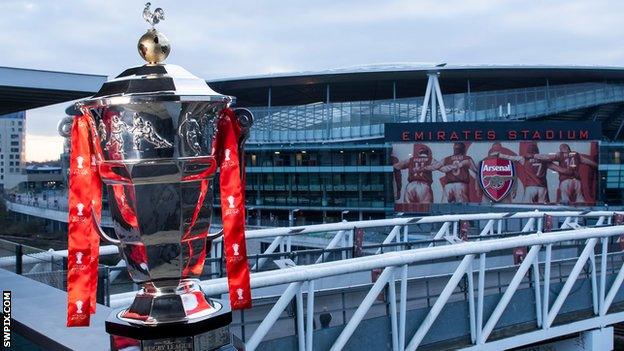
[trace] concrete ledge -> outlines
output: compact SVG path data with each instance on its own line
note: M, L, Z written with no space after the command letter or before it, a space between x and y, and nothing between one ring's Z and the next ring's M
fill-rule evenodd
M0 269L0 289L5 291L11 290L12 314L12 331L22 336L46 350L87 350L92 351L109 350L109 337L105 330L104 322L112 309L106 306L97 304L97 313L91 316L91 326L79 328L66 328L66 292L57 289L28 278Z

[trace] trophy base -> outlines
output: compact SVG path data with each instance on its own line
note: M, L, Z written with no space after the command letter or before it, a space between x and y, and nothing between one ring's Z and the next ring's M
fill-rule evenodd
M223 307L217 312L203 318L197 318L189 321L163 324L141 325L123 320L119 316L123 309L116 310L111 313L105 323L106 330L110 335L111 347L112 351L136 350L147 351L165 350L186 351L210 351L214 350L225 351L244 350L244 344L229 332L229 326L232 320L231 310L228 305L220 302Z

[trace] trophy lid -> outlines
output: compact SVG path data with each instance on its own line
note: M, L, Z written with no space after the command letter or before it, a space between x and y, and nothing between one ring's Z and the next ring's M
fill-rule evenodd
M151 4L147 2L142 16L151 26L139 40L137 47L142 58L148 62L144 65L127 69L114 79L106 82L94 96L78 103L81 105L103 105L150 101L211 101L228 103L232 101L232 97L220 94L211 89L205 81L195 76L180 66L163 63L171 49L168 39L153 26L164 19L164 11L160 8L150 11Z

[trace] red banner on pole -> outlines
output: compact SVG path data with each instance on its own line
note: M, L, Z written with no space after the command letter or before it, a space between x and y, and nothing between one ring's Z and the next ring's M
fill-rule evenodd
M371 282L374 283L378 280L380 275L382 274L383 270L382 268L376 268L372 270L371 271ZM378 296L376 298L377 301L384 302L385 300L385 290L382 290Z
M518 247L513 249L513 255L514 265L517 265L522 263L527 254L527 247Z
M353 257L359 257L363 256L363 249L364 233L364 229L362 228L358 228L354 229L353 250Z
M614 213L612 223L613 221L613 225L623 225L624 223L624 214L620 213ZM619 242L620 250L624 250L624 235L621 235L619 238Z
M468 241L468 236L470 228L470 223L469 221L461 220L459 222L459 238L463 241Z
M545 214L543 218L543 227L542 232L551 232L553 229L553 216Z

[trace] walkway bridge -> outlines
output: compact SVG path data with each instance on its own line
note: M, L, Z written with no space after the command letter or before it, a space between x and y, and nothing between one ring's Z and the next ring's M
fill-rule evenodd
M612 324L624 321L623 260L620 240L624 227L613 225L614 212L608 211L583 212L579 211L494 213L402 218L246 231L249 243L264 240L266 244L258 253L251 256L254 308L235 312L232 331L245 341L248 350L296 349L301 350L350 350L481 349L498 350L525 346L559 338L572 338L570 342L598 350L608 349L613 340ZM227 283L221 268L221 242L213 242L202 287L210 296L227 297ZM41 279L44 264L55 265L68 253L61 251L20 254L20 270L23 275ZM104 267L103 290L113 287L115 282L124 279L123 260L115 267ZM129 304L134 292L101 295L103 303L115 307ZM297 244L306 237L321 238L325 245L320 248L302 248ZM0 265L6 269L17 269L15 256L4 253ZM461 221L469 221L472 228L467 238L461 239ZM361 229L365 231L361 257L353 257L359 250L357 238ZM102 255L116 254L116 247L102 246ZM522 259L515 262L513 252L522 252Z

